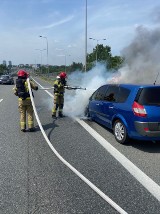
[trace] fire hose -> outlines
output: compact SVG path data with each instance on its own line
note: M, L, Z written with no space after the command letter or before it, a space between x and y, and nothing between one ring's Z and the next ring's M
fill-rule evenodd
M77 86L72 86L74 87L70 86L65 86L63 87L69 90L75 90L79 89L82 90L86 90L86 88L79 87ZM39 88L39 90L49 90L54 89L54 87L51 87L47 88Z

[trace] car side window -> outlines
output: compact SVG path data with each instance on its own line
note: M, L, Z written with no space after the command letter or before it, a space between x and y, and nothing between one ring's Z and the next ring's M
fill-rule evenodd
M89 100L94 100L96 96L97 92L96 90L91 96Z
M110 102L117 102L118 93L119 91L119 87L116 85L111 85L110 87L109 85L107 92L105 94L104 100Z
M108 86L106 85L101 86L94 94L93 94L91 99L94 100L92 99L99 100L104 100L105 93L107 89Z
M117 102L121 103L125 102L128 97L130 93L130 90L126 88L122 87L119 87L119 94L118 92Z

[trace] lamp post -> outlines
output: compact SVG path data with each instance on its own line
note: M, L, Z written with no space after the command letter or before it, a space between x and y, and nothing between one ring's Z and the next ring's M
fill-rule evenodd
M68 56L72 56L68 54L69 55L66 54L66 50L65 49L57 48L55 49L59 51L64 51L65 54L61 55L56 55L59 56L64 56L65 58L65 73L66 71L66 66L67 62L66 64L67 59L67 55Z
M47 50L45 49L34 49L40 51L41 55L41 74L42 72L42 51Z
M65 61L65 73L66 71L67 60L67 56L72 56L70 55L58 55L56 56L63 57L64 57Z
M85 14L86 14L85 17L85 73L87 69L87 0L86 0L86 4L85 11L86 9Z
M47 37L39 35L41 36L38 37L45 38L46 39L47 49L47 64L48 76L49 78L49 70L48 57L48 41Z
M101 39L90 38L88 39L95 40L97 41L96 52L96 65L97 63L97 59L98 55L97 57L98 53L98 41L103 40L107 40L105 39L107 38Z
M67 57L72 55L65 55L65 73L66 71L67 61Z

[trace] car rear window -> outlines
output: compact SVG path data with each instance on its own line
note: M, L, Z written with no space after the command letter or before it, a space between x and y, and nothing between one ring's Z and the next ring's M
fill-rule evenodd
M138 100L138 103L142 105L160 105L160 87L157 87L153 88L143 88L140 93Z

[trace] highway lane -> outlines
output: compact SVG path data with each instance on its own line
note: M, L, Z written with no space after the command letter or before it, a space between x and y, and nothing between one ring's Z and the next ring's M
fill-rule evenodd
M111 131L102 126L97 124L97 123L91 121L85 120L86 123L90 126L103 137L109 141L110 143L130 160L147 175L152 179L158 184L160 185L160 165L157 163L160 163L160 142L156 143L154 143L150 141L144 141L130 140L128 144L126 145L122 145L116 142L114 137ZM42 80L38 80L43 86L47 86L46 83L42 82L40 81Z
M3 98L3 100L0 104L0 173L0 213L25 213L24 210L26 210L27 202L27 197L26 199L27 191L26 187L27 183L27 152L26 154L28 140L26 136L22 137L21 133L16 131L19 129L19 125L17 122L18 118L17 109L17 104L14 96L12 90L13 86L4 85L0 85L0 99Z
M96 122L88 121L84 121L88 124L102 136L110 142L110 143L130 160L147 175L159 185L160 185L160 164L159 166L160 160L160 142L154 143L150 141L146 141L130 140L128 144L126 145L122 145L116 142L113 135L111 131L102 126L95 123Z
M12 86L0 86L0 97L4 99L0 104L0 110L1 123L0 128L1 136L0 145L1 149L0 162L1 174L0 209L5 213L98 213L118 213L94 192L69 169L60 162L46 143L38 127L36 133L21 133L19 130L17 104L16 97L10 93ZM52 98L44 91L35 92L35 101L39 116L45 130L49 138L53 145L62 156L120 206L128 213L160 213L160 203L138 182L92 137L76 122L67 117L55 120L52 119L49 105L52 103ZM97 124L94 125L101 130ZM110 138L114 141L114 138Z

